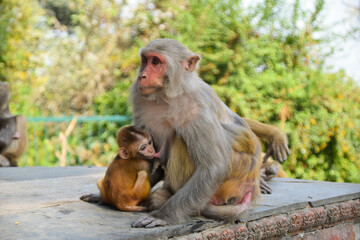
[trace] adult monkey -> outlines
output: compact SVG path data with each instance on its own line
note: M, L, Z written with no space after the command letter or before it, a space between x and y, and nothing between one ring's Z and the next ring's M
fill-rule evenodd
M151 198L155 211L132 224L133 227L152 227L181 222L200 212L207 217L234 220L248 207L250 200L254 200L259 194L261 158L261 145L255 134L270 140L268 155L272 153L281 160L285 160L288 153L286 135L279 130L271 126L249 120L249 124L243 119L230 110L217 96L213 89L200 78L195 71L197 63L200 57L192 52L179 42L171 39L159 39L151 42L145 47L141 49L141 65L137 79L131 87L134 121L137 128L145 128L153 137L155 142L161 149L161 160L166 166L166 175L163 187L152 193ZM233 204L228 206L215 206L215 205Z
M26 148L28 140L27 135L27 123L26 118L22 115L12 115L9 110L10 91L9 84L5 82L0 82L0 167L13 166L17 166L16 159L21 156L24 152Z

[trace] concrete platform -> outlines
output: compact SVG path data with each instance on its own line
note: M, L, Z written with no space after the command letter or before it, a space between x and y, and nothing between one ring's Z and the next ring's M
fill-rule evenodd
M314 212L323 210L328 213L323 223L322 227L331 226L331 213L329 206L346 203L351 212L347 220L356 223L360 220L360 184L335 183L276 178L269 183L273 189L273 195L264 195L256 207L252 208L240 219L241 223L228 224L203 218L196 218L192 221L185 224L149 229L130 228L130 224L146 213L130 213L118 211L108 207L82 202L79 198L82 194L97 193L96 181L104 175L106 168L90 167L67 167L63 168L57 167L52 168L38 167L25 167L23 168L0 168L0 239L137 239L149 239L186 238L190 239L197 238L208 238L203 234L213 229L232 228L246 226L248 236L257 232L251 227L258 221L276 216L286 216L290 218L290 214L310 209ZM276 236L267 234L260 236ZM360 224L354 224L360 228Z

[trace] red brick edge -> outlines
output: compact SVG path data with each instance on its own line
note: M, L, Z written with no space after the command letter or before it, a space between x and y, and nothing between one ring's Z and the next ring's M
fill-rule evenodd
M308 208L301 210L293 211L285 214L281 214L243 223L227 225L222 227L206 230L202 232L180 237L182 239L235 239L263 239L296 235L305 232L309 232L332 227L339 224L360 221L360 199L356 199L354 200L326 205L315 208Z

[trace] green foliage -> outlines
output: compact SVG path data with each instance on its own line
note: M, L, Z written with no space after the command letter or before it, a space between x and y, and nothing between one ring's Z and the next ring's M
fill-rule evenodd
M39 44L39 39L41 32L37 27L43 11L35 0L24 1L18 0L4 0L0 2L0 80L10 82L12 91L12 99L20 104L14 106L17 111L21 106L34 100L30 93L30 89L36 89L41 84L43 79L35 74L35 69L38 67L42 52L38 50Z
M138 50L153 39L164 37L177 39L202 56L199 73L203 79L213 87L224 102L239 115L279 126L289 135L291 154L284 166L290 177L335 181L360 182L360 88L342 71L335 73L327 73L324 68L324 61L334 50L330 44L334 36L322 22L322 12L328 2L321 0L315 0L311 9L303 9L299 1L267 0L245 8L241 1L189 0L180 1L166 0L150 0L138 5L134 11L125 10L126 3L112 0L94 0L42 1L44 11L36 1L26 1L26 6L21 5L19 1L6 1L0 5L0 11L24 14L19 28L11 24L11 13L0 17L0 43L6 43L0 49L5 54L0 60L0 73L7 79L17 79L11 84L14 94L12 110L30 115L43 114L96 114L101 115L132 114L127 104L129 95L128 89L135 77L139 63ZM70 164L97 164L104 165L115 151L114 136L118 126L111 123L100 125L80 126L80 134L71 135L69 142L71 155L69 159ZM58 145L58 139L40 139L50 145ZM30 148L27 155L34 154ZM29 57L24 51L31 52ZM22 72L26 73L22 79Z

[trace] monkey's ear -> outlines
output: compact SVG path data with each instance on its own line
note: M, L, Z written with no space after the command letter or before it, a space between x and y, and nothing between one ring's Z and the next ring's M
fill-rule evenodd
M196 55L192 55L194 56L190 56L185 64L185 70L191 72L195 70L196 66L198 60L200 60L200 57Z
M128 150L127 152L126 148L122 147L118 149L118 152L121 158L124 159L128 159L129 157Z

